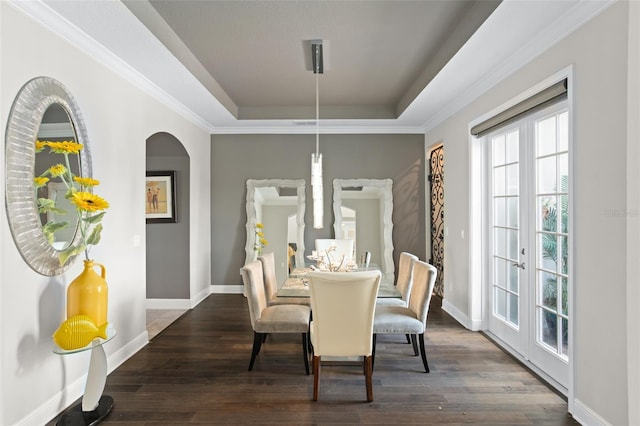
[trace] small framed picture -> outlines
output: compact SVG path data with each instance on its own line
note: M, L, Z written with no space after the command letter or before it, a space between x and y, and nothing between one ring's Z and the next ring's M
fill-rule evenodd
M145 201L146 223L177 223L176 209L175 171L146 171Z

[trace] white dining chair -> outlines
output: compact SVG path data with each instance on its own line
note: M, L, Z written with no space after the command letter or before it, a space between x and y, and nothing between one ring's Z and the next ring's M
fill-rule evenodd
M363 357L367 401L373 401L372 367L373 339L372 331L375 303L380 283L381 275L380 271L340 272L318 272L308 273L312 315L310 330L313 358L314 383L313 400L318 401L321 359L325 356L338 357Z
M437 269L424 261L416 260L413 267L413 283L408 306L376 306L373 330L373 356L375 360L375 347L377 334L408 334L412 336L414 355L417 355L417 344L415 340L416 335L419 339L419 348L425 372L430 373L424 343L424 334L426 329L428 312L437 274Z
M267 335L274 333L300 333L302 338L303 356L306 374L309 374L308 357L308 335L310 315L310 307L301 305L276 305L268 306L266 296L261 262L256 260L244 266L241 271L247 297L251 323L254 333L253 347L248 370L252 370L256 358Z
M296 304L310 306L309 298L299 297L280 297L277 295L278 289L275 266L275 256L273 252L265 253L258 257L258 259L262 264L264 285L265 285L265 291L268 305L287 305Z

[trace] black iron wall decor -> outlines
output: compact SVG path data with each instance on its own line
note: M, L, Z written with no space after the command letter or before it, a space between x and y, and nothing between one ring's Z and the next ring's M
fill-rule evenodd
M428 177L430 185L431 201L431 256L430 263L437 268L438 272L434 289L434 294L444 297L443 274L444 246L444 148L441 146L431 151L430 157L430 171Z

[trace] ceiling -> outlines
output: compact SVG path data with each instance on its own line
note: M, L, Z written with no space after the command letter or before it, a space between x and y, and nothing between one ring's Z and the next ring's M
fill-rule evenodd
M348 119L396 118L478 28L500 3L496 0L364 1L197 1L155 0L144 2L137 0L124 3L194 74L201 70L205 74L201 82L216 81L210 91L223 95L228 110L238 119L313 119L315 115L315 75L312 71L310 41L320 39L323 46L324 71L319 77L320 118Z
M310 40L323 39L324 73L318 76L321 133L335 132L404 133L423 132L439 123L612 3L608 0L583 1L577 0L370 0L341 1L293 0L137 0L82 2L71 0L43 0L39 2L13 1L14 5L40 21L186 117L212 133L315 133L315 75L311 69Z

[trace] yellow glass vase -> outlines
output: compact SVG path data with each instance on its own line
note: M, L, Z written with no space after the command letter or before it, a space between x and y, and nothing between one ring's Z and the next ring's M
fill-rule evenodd
M71 282L67 290L67 319L79 315L86 315L95 323L96 327L100 327L107 322L108 302L108 288L106 280L106 270L103 264L97 263L92 260L84 260L84 271ZM100 276L95 272L95 266L100 267L101 271Z

